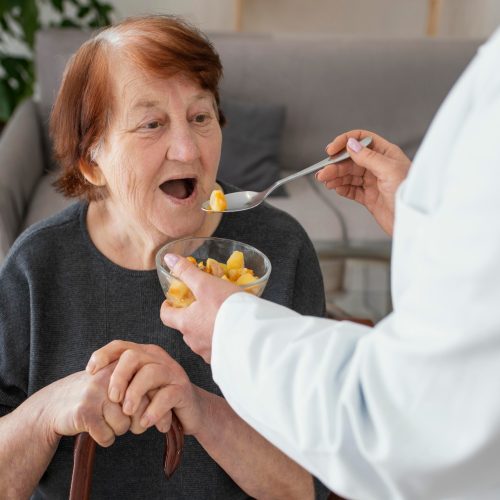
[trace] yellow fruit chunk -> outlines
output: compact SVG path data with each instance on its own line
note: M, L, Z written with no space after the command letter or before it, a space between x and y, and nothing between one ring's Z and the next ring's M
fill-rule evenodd
M197 265L197 263L196 259L192 256L188 256L187 259L190 262L195 265Z
M211 274L218 277L222 277L225 273L225 265L220 263L216 260L215 259L207 258L206 265L206 270Z
M228 259L227 262L227 267L228 271L233 269L237 269L245 267L244 266L244 256L242 252L240 251L234 251Z
M209 204L210 202L210 209L214 211L221 212L225 211L227 208L227 203L224 194L221 190L213 190L211 194Z
M195 299L190 289L182 282L178 280L174 280L171 284L167 292L167 298L170 304L174 307L186 307L190 305Z
M237 279L236 284L240 286L248 284L257 281L256 277L249 273L244 273Z
M236 285L240 286L249 284L254 282L258 280L258 278L249 273L244 273L237 279L236 284ZM245 288L245 291L255 294L259 293L257 287L247 287L249 288Z
M228 270L227 274L230 280L234 282L243 274L247 274L254 275L254 271L250 269L241 267L243 268L232 269Z

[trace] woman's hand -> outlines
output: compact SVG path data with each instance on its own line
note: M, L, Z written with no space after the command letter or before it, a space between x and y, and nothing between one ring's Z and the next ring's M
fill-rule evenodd
M88 373L98 374L116 362L109 383L108 394L111 401L121 405L124 414L133 417L137 424L130 429L137 434L154 425L161 432L168 432L172 418L172 410L174 410L182 425L185 434L195 434L202 426L203 418L199 393L191 383L183 368L160 347L156 345L144 345L125 341L115 340L93 353L86 368ZM144 403L147 398L148 404Z
M87 431L100 446L107 447L114 443L115 437L123 434L129 430L131 423L131 418L123 413L120 405L109 400L107 393L110 378L115 365L112 365L92 376L84 371L75 373L53 383L39 391L39 399L44 406L44 413L47 417L50 430L61 436L71 436Z
M392 236L394 221L395 193L398 187L407 175L411 162L399 147L389 142L372 132L363 130L352 130L337 137L327 146L326 151L328 155L334 155L346 146L349 150L351 158L337 164L327 166L316 174L316 178L325 184L328 189L334 189L340 195L363 204L372 214L381 227ZM358 141L366 136L370 136L374 139L370 148L363 147Z

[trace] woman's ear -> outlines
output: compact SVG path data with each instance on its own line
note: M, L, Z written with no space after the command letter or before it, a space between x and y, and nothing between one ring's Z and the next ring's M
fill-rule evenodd
M79 167L82 174L88 182L98 187L102 187L106 185L106 180L99 167L97 163L88 161L84 159L79 159Z

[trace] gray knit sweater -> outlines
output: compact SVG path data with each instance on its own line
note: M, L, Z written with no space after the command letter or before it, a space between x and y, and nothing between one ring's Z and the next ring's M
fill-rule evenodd
M210 367L186 346L179 332L167 329L159 320L159 309L164 298L155 271L134 271L119 267L99 252L90 239L86 227L87 204L80 201L59 214L31 227L19 237L0 271L0 416L9 412L42 387L84 368L92 352L114 339L158 344L183 366L193 383L218 395L220 391L212 379ZM162 472L163 436L153 428L138 437L128 432L107 449L98 447L93 478L92 499L239 499L248 497L191 436L186 436L182 464L168 482ZM264 297L304 314L320 316L324 314L324 292L319 266L312 244L299 224L283 212L265 205L245 213L225 214L214 236L240 240L258 248L270 258L273 269ZM33 498L62 499L68 496L72 465L73 438L63 438Z

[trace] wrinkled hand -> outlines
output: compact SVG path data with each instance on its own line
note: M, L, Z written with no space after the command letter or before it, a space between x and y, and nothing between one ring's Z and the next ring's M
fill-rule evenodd
M61 436L71 436L87 431L100 446L107 447L114 443L115 437L123 434L129 430L131 423L131 418L123 413L120 405L109 400L107 393L110 378L115 365L111 365L104 370L93 376L83 371L72 374L51 384L40 391L43 395L44 414L48 420L50 430Z
M356 201L365 206L369 210L380 225L388 234L392 235L394 222L395 194L398 187L406 177L412 163L400 148L372 132L363 130L352 130L337 137L327 146L326 151L328 155L334 155L347 145L351 158L337 164L327 166L316 174L316 178L325 184L328 189L334 189L340 195ZM374 139L370 148L362 147L358 141L365 136L370 136Z
M160 315L164 324L178 330L183 334L185 342L193 351L201 356L206 362L210 364L212 347L212 338L216 316L223 302L231 295L243 291L238 286L210 275L201 271L194 265L185 259L175 255L167 254L164 259L174 275L185 283L192 291L196 299L193 303L186 308L172 308L166 301L162 304Z
M179 419L186 434L195 434L202 424L203 417L197 390L191 383L183 368L159 346L138 344L119 340L115 340L93 353L87 366L87 372L98 374L116 364L109 381L108 398L116 404L121 404L124 415L136 416L139 426L130 430L137 434L154 425L161 432L165 433L170 429L173 409ZM145 406L144 400L149 401Z

